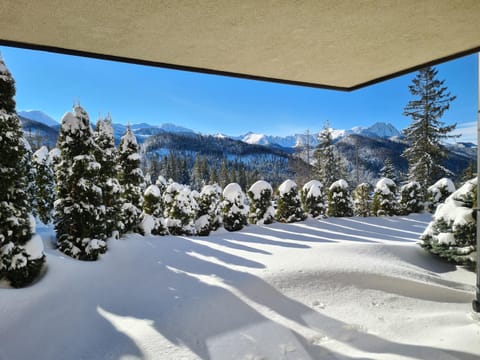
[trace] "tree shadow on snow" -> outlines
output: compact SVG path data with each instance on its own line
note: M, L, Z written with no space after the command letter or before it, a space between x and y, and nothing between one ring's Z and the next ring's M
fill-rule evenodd
M187 347L202 359L244 358L249 355L280 358L290 351L295 352L295 358L318 359L320 354L328 353L331 358L350 359L342 354L333 353L295 329L285 325L285 321L313 333L347 343L356 349L377 354L387 353L424 358L437 358L448 355L464 359L477 359L473 354L414 345L402 344L386 340L345 323L322 314L307 306L288 297L262 279L247 272L238 270L238 266L261 269L259 264L209 247L186 238L172 236L167 240L160 238L150 240L159 242L155 251L144 254L141 263L136 255L124 256L125 266L133 268L124 282L129 285L124 287L112 286L108 292L109 296L98 304L104 312L122 318L147 319L157 334L174 344ZM135 274L148 274L147 278L138 279Z

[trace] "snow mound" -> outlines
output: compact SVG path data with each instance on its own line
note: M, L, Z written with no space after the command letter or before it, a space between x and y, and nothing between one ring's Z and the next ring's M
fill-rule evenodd
M280 185L278 189L280 197L281 196L282 196L289 193L293 189L297 189L297 185L293 180L287 179L289 180L286 180Z
M242 190L239 184L235 183L231 183L227 185L223 191L223 197L227 200L233 203L238 202L244 203L244 195Z
M153 196L156 198L160 198L161 196L160 189L155 185L151 185L149 186L148 186L144 193L144 195L145 197L151 195L149 196Z
M480 354L478 321L469 318L476 274L424 255L414 242L431 218L431 214L417 214L406 217L313 219L293 224L253 225L235 233L217 232L207 238L188 236L154 236L128 235L123 240L109 242L109 251L97 262L82 262L67 258L52 246L47 247L48 271L40 281L22 290L0 288L0 346L2 359L56 359L212 359L378 359L387 360L412 359L476 359ZM52 229L42 229L41 236L47 243L54 234Z
M348 189L348 184L344 179L340 179L331 184L330 188L328 189L331 191L338 188L344 189Z
M248 191L252 193L254 199L260 199L263 191L268 190L266 191L270 191L270 193L274 193L273 192L271 185L267 182L263 180L260 180L251 185L251 186Z
M395 188L396 186L396 184L391 179L387 178L382 178L376 183L375 187L375 191L381 192L382 194L386 195L390 193L391 193L391 189L392 187Z

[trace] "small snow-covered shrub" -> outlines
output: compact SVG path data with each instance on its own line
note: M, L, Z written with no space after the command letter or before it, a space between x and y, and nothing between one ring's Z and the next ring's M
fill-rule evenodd
M426 207L429 211L433 213L439 204L444 202L446 198L452 194L456 190L453 182L448 178L442 178L432 185L427 189L427 202Z
M268 224L272 223L274 219L275 213L274 209L271 203L272 195L273 191L271 186L267 181L259 180L252 185L249 189L247 193L250 200L250 210L249 219L250 223L255 224Z
M225 229L229 231L237 231L243 228L244 225L247 225L247 218L249 210L245 203L245 195L242 190L239 184L235 183L229 183L223 191L223 200L221 205L223 218L223 224Z
M165 230L164 220L163 215L163 211L160 200L161 198L161 194L159 188L155 185L151 185L146 188L144 194L143 209L142 213L140 217L140 226L139 224L140 233L144 235L164 235L166 231Z
M412 213L418 213L424 210L423 195L422 187L419 183L415 181L411 181L400 188L400 212L405 215Z
M396 197L396 185L391 179L387 178L381 178L375 185L373 201L372 210L375 216L392 216L398 214L398 210L399 206Z
M471 265L475 262L476 246L476 221L474 215L474 209L477 205L477 196L476 192L477 178L467 181L467 182L448 197L443 204L438 205L432 220L420 238L420 245L426 250L447 260L456 264L467 265Z
M370 184L366 183L362 183L357 186L353 192L354 206L354 215L359 216L366 217L371 215L372 202L370 194L371 188Z
M179 184L175 182L172 182L167 185L163 195L164 213L166 219L165 223L169 233L173 235L192 235L196 233L195 220L198 209L198 205L189 186Z
M335 217L348 217L353 216L353 201L349 189L348 183L345 180L341 179L336 181L330 186L328 196L328 216Z
M302 208L301 203L300 197L297 190L297 186L295 182L291 180L286 180L279 186L278 191L278 196L276 216L277 221L287 223L305 220L306 216Z
M323 184L317 180L311 180L305 184L302 188L300 192L301 199L303 206L304 211L309 215L313 217L318 217L326 215L327 207L326 195L323 188Z
M217 230L220 226L222 221L221 216L221 211L220 207L221 203L221 197L222 189L216 184L208 185L203 186L201 191L197 198L198 208L197 218L195 222L196 230L197 234L201 236L208 236L211 231Z

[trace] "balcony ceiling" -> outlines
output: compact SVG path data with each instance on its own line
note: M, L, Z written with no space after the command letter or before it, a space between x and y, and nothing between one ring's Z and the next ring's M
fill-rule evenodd
M103 0L1 0L0 5L0 44L10 45L166 67L313 86L350 90L407 72L427 64L434 64L445 60L480 50L480 1L476 0L370 0L330 1L308 0L245 0L241 1L225 0L153 0L149 1Z

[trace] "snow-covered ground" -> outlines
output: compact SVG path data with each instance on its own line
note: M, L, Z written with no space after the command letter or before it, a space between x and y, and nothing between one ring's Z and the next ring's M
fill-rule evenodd
M404 217L312 219L297 223L247 227L235 234L220 230L208 237L145 237L134 235L109 242L109 250L98 262L83 262L70 259L53 248L53 231L47 228L38 229L46 245L48 269L40 281L25 289L0 288L0 359L207 359L478 359L480 355L480 321L473 318L470 304L473 297L475 274L440 261L427 254L415 243L432 216L427 214Z

